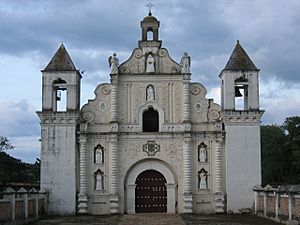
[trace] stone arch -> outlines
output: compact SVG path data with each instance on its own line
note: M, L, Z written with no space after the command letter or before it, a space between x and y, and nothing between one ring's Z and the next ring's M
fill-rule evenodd
M154 170L160 173L164 176L166 180L167 194L167 213L175 213L176 195L176 186L177 180L173 172L165 162L159 160L153 159L143 160L138 162L133 165L129 169L126 174L124 184L125 182L125 187L126 209L127 213L135 213L135 194L136 180L139 175L143 172L149 170Z
M161 132L162 131L162 127L164 122L164 113L163 108L156 103L157 102L152 102L148 102L140 108L138 114L140 131L144 130L143 129L143 113L148 110L150 109L148 108L153 108L154 110L158 112L159 118L159 130L157 131Z
M59 77L55 80L53 80L52 85L52 108L54 112L59 111L67 111L67 102L68 98L67 87L67 82ZM61 103L61 108L58 107L58 103L59 101L63 101L62 105Z

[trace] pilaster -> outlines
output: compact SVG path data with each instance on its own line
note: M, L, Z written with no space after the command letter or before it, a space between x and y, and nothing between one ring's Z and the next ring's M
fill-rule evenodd
M87 204L86 177L87 176L86 171L86 136L85 134L81 134L80 139L80 191L78 195L78 209L79 209L78 213L81 214L86 214L87 212Z
M222 174L222 161L221 142L222 144L221 140L217 140L216 142L215 155L215 178L215 191L216 189L215 196L215 212L218 213L223 213L224 211L224 194L222 188L223 179Z
M183 196L184 194L184 213L193 213L192 205L193 199L192 195L191 182L191 172L192 168L191 161L191 135L190 133L186 133L184 137L183 146L183 169L184 191Z
M183 77L183 93L183 121L185 122L189 122L190 120L190 95L189 91L190 81L190 74L184 74Z
M118 149L117 138L117 134L112 134L110 140L110 172L109 176L110 194L110 213L114 214L119 212L119 206L118 187Z
M117 120L117 91L118 79L118 75L116 74L111 74L111 122L116 122Z

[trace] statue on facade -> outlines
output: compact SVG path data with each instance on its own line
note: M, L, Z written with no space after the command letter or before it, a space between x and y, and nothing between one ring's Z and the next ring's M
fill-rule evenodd
M99 170L96 174L96 182L95 189L98 190L103 190L103 175Z
M181 63L180 64L182 68L182 73L190 73L191 58L190 57L186 51L181 59Z
M155 62L154 58L151 53L149 54L148 55L146 61L146 70L147 74L149 72L155 72L154 62Z
M95 149L95 163L103 163L103 151L100 147L97 147L96 151Z
M116 55L116 53L113 53L113 55L109 57L109 65L111 68L111 74L118 74L118 71L119 61Z
M206 162L207 160L207 150L204 145L205 144L201 144L198 148L198 161L202 162Z
M152 86L153 85L149 85L147 88L146 93L146 100L149 101L154 101L155 99L154 94L154 90Z
M198 173L198 188L201 189L207 189L207 171L203 170L205 169L203 167Z

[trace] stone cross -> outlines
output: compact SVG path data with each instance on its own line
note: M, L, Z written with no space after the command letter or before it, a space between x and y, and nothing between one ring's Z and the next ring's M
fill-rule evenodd
M151 16L152 15L151 10L151 8L155 5L150 2L145 6L148 7L149 11L148 15Z

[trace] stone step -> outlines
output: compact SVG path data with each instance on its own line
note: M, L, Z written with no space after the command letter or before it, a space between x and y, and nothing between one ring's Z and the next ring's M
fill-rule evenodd
M140 214L130 214L121 216L120 220L117 225L185 225L185 224L179 214L166 214L160 213L162 214L156 213L158 214L147 213L144 213Z

